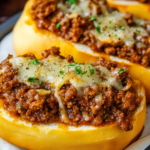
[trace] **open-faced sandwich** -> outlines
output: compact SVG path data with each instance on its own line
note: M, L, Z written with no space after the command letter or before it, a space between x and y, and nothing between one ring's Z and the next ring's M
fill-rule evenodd
M138 19L129 13L122 14L117 11L112 11L104 1L100 0L67 0L63 1L59 0L29 0L20 19L16 25L14 29L14 43L15 49L18 55L21 55L32 52L37 58L41 57L40 53L44 50L56 45L60 47L61 55L65 56L72 55L76 62L85 63L96 63L99 57L103 57L108 60L117 61L119 65L126 65L130 72L132 78L140 80L144 86L146 90L147 97L147 101L150 101L150 90L149 86L150 80L150 72L149 68L150 64L150 49L149 26L149 22L147 21Z
M95 64L87 64L74 62L73 57L69 55L69 56L65 58L59 55L59 48L53 47L49 50L43 51L42 54L43 58L38 60L32 53L17 57L12 57L10 54L0 65L0 137L11 143L27 149L38 150L44 149L59 150L92 150L92 149L96 150L100 148L103 150L122 150L129 144L138 138L145 122L146 110L146 101L145 90L140 82L131 78L127 67L119 68L115 62L100 58Z
M130 12L134 14L136 16L140 18L146 19L150 20L150 0L107 0L108 3L110 7L119 9L120 12Z

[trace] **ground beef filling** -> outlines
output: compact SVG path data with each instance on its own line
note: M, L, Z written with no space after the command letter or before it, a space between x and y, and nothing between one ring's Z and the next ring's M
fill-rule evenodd
M60 90L59 93L62 99L67 111L69 119L72 120L71 124L91 124L95 126L99 126L108 123L110 124L116 122L120 128L127 131L132 129L133 127L131 122L132 120L132 115L135 110L139 105L141 101L140 98L136 97L135 91L132 86L127 90L126 91L120 90L121 91L116 90L113 86L105 87L99 85L95 83L88 87L80 89L81 92L82 90L83 95L77 96L78 90L69 83L63 85ZM103 58L100 58L97 64L101 65L111 70L114 70L116 66L116 63L110 61ZM127 85L131 80L127 71L123 73L118 75L119 80L120 80L122 85Z
M88 31L91 29L95 29L94 21L90 21L90 16L82 18L79 14L79 16L72 18L68 19L64 19L65 14L66 13L61 10L57 8L57 1L51 0L36 0L32 6L31 11L32 18L35 22L38 28L42 29L46 29L60 36L65 39L75 43L82 43L88 45L92 50L100 52L105 52L106 54L118 56L119 58L123 58L133 62L138 63L144 66L149 66L150 64L149 62L150 58L150 40L148 40L148 37L141 37L139 40L139 37L137 33L135 33L134 38L137 42L141 42L147 46L143 48L135 46L134 44L131 48L122 43L117 43L113 44L113 43L109 44L103 43L99 40L97 40L95 36L90 32ZM96 10L96 13L100 15L101 13L101 7L96 0L91 0L90 4L89 2L89 7L91 11L91 15L92 17L92 12ZM133 15L129 13L126 13L123 17L130 26L134 26L135 24L133 21ZM149 29L149 24L144 26L146 27L144 28Z
M132 83L131 79L127 70L124 67L124 72L120 73L116 63L111 61L100 58L96 65L100 65L105 67L110 70L116 72L116 79L120 81L120 85L127 88L119 91L112 86L105 87L96 83L94 83L90 86L77 89L69 83L65 83L59 90L58 92L61 99L65 108L69 120L68 124L76 126L77 125L85 125L102 126L106 124L117 123L120 128L127 131L133 129L132 122L132 115L139 105L141 100L136 96L136 92L131 85ZM4 72L0 76L0 97L3 101L3 107L12 115L17 116L21 118L29 121L33 123L45 123L58 122L65 123L61 118L58 101L55 95L55 88L50 84L42 82L38 87L34 85L28 86L25 84L19 82L17 78L17 67L15 70L9 62L9 60L12 56L9 55L7 59L3 61L0 65L0 69L6 68ZM54 56L59 55L59 48L54 47L49 50L43 51L42 54L46 59L50 55ZM41 95L37 90L44 89L52 93L45 95ZM65 59L69 62L74 62L72 56L69 56ZM26 57L34 58L36 57L32 54L23 56Z
M54 93L49 94L44 96L40 95L37 91L37 87L28 86L22 83L19 83L16 76L17 74L17 70L13 68L12 68L11 64L8 63L8 59L12 57L10 55L1 65L1 67L7 67L7 68L4 73L0 76L0 98L4 99L3 100L3 103L4 109L8 110L9 113L16 116L20 116L21 118L29 121L35 123L40 123L55 122L59 120L59 111L58 102L56 98L54 97ZM39 89L43 89L50 90L50 86L51 85L42 83Z

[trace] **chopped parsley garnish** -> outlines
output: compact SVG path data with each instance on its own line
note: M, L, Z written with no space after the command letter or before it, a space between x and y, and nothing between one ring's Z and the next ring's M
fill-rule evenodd
M106 113L104 116L104 120L106 120L108 116Z
M124 26L120 26L121 31L122 30L126 28Z
M62 66L65 67L66 67L66 65Z
M111 30L114 28L110 27L108 28Z
M40 86L42 83L42 81L39 81Z
M97 23L100 25L103 23L101 22Z
M38 80L40 79L33 77L31 77L27 79L28 82L32 82L33 83L37 80Z
M120 85L118 86L123 87L123 85L121 84L123 84L121 79L120 81Z
M78 123L76 120L75 123Z
M76 3L76 0L67 0L67 2L69 2L71 4Z
M110 24L113 22L109 21Z
M113 35L116 36L117 36L117 34Z
M77 9L76 8L75 4L72 9L73 10Z
M97 83L99 81L97 80L94 82Z
M119 73L120 74L124 72L124 71L121 67Z
M64 76L64 72L62 71L60 71L60 74Z
M55 65L56 65L55 61L54 64Z
M139 30L137 30L137 33L141 33L141 31Z
M19 109L21 109L21 106L19 106Z
M122 84L122 80L120 80L121 85Z
M86 76L89 77L89 75Z
M98 20L94 17L91 17L90 20L92 21L96 21Z
M56 27L57 29L60 28L61 24L59 23L57 23Z
M79 65L84 65L84 63L76 63Z
M90 75L93 75L94 73L94 69L90 69L89 67L90 71Z
M71 66L80 65L84 65L84 63L77 63L73 62L75 63L71 63L67 66Z
M99 34L101 34L101 31L100 26L97 26L96 29Z
M35 59L30 62L28 63L30 64L37 65L41 63L36 59Z
M90 65L93 66L92 62Z
M77 65L77 63L71 63L67 66L73 66Z
M76 67L75 66L75 70L77 74L81 74L82 75L86 73L86 71L82 72L82 70L80 68Z

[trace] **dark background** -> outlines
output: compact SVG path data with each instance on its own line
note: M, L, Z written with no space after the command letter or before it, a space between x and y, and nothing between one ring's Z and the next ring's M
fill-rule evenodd
M27 0L0 0L0 24L7 20L9 18L22 10L23 10L25 4Z

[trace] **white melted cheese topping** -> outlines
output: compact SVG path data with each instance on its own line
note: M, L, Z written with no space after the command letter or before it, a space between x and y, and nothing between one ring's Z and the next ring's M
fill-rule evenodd
M106 68L102 66L94 66L90 65L78 64L75 63L75 66L70 66L70 62L69 64L66 60L59 58L61 57L54 57L50 57L42 60L39 60L40 64L36 65L30 64L32 60L26 57L20 57L12 58L9 60L12 64L13 68L17 68L18 72L17 79L18 77L19 82L24 83L29 86L32 84L39 84L40 81L48 83L55 87L55 95L58 100L59 105L60 109L61 118L65 121L67 122L68 120L62 101L58 94L58 92L62 86L66 83L69 83L77 89L78 93L83 94L81 90L81 88L89 86L96 82L98 84L100 84L104 86L109 86L113 85L116 89L120 90L119 81L116 81L116 79L114 75ZM31 77L38 78L35 83L31 83L26 80ZM78 74L78 73L77 69L81 71L83 73ZM44 91L44 94L49 94L48 92ZM90 73L93 72L93 74ZM39 93L41 92L40 90Z
M79 15L80 15L83 17L89 16L92 17L96 18L96 21L94 21L95 27L99 27L100 29L100 33L95 29L90 31L91 33L95 35L96 39L100 40L103 43L117 43L119 42L124 43L128 46L133 46L131 45L136 44L136 42L134 38L134 33L136 33L140 35L141 36L148 36L148 35L147 31L143 28L142 27L141 28L142 24L138 22L142 22L142 20L137 20L139 19L134 18L134 22L140 26L132 27L128 26L127 22L123 19L124 14L116 11L114 11L110 13L107 10L106 6L104 5L100 2L99 1L100 6L101 4L102 14L98 15L97 16L96 11L93 10L91 15L89 5L90 0L80 0L80 2L78 3L71 4L71 8L67 3L58 3L58 7L66 13L65 19L66 17L66 19L75 17ZM143 47L146 45L140 44L138 42L137 46Z

